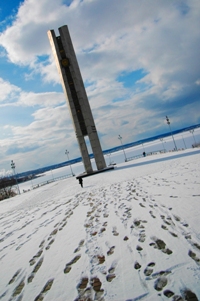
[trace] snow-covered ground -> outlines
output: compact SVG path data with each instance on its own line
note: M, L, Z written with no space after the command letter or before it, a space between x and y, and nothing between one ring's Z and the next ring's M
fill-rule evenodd
M200 149L188 149L183 151L155 155L124 163L118 164L114 170L101 173L83 179L83 189L79 185L77 180L73 177L54 182L10 199L0 202L0 301L12 300L21 301L53 301L94 300L117 301L143 300L147 301L166 300L200 300L200 222L199 218L200 206ZM80 164L71 168L79 170Z

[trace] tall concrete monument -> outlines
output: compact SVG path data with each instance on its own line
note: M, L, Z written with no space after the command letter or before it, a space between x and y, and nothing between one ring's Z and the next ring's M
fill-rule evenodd
M89 174L93 173L93 169L91 163L85 139L88 135L91 146L98 171L102 170L106 168L106 164L101 147L97 132L92 114L85 89L80 71L71 39L68 28L66 25L59 28L60 36L56 36L54 30L49 30L48 35L59 73L60 74L62 86L67 99L68 106L71 114L76 135L81 153L86 173Z

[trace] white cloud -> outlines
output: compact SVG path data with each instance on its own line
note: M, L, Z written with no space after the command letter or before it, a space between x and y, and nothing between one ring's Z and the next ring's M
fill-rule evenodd
M55 139L56 138L57 139L58 134L63 135L62 131L65 127L67 131L67 122L69 119L69 117L67 113L67 107L68 106L64 105L56 108L46 108L40 109L36 111L33 113L34 121L27 126L9 126L12 130L14 137L29 139L35 141L38 141L42 143L46 143L47 140ZM25 143L29 143L29 140L28 141ZM70 129L71 131L71 127L70 125Z
M53 107L57 106L66 102L66 100L63 93L55 92L48 92L40 93L28 92L22 91L20 87L13 85L7 81L4 81L1 77L0 79L0 102L2 107L5 106L30 106Z
M49 106L53 107L57 105L61 104L66 101L65 100L63 93L51 92L42 93L26 92L22 92L20 95L18 105L32 106L36 106L37 105L43 107L49 107Z
M36 6L34 0L26 0L20 7L15 21L14 21L12 26L7 28L1 35L1 44L6 48L10 61L17 64L25 64L29 65L33 63L37 58L37 56L45 54L49 52L47 45L47 40L46 33L49 28L48 26L58 18L59 14L63 15L63 10L67 9L61 5L62 0L55 1L41 0Z
M45 108L37 110L33 115L34 121L26 126L6 126L12 133L12 137L2 140L0 150L4 155L4 160L10 156L17 161L21 169L24 165L24 161L27 162L31 160L39 162L39 166L43 166L61 162L66 159L64 152L68 142L68 147L74 144L73 140L75 135L73 131L72 125L67 108L66 104L56 108ZM78 157L79 153L76 146L76 150L72 156ZM46 151L48 147L48 156Z
M43 81L49 83L60 84L60 79L56 65L52 54L50 54L50 59L47 64L44 65L43 63L37 63L34 65L34 69L36 73L40 73L42 75Z
M199 34L194 25L198 22L198 15L194 6L187 15L183 15L175 0L170 3L154 0L154 5L148 1L139 2L135 1L117 2L113 5L112 1L74 1L70 7L62 5L62 1L56 1L41 0L36 7L34 0L27 0L20 8L13 26L8 28L1 36L1 42L7 50L10 61L20 64L27 64L43 74L47 81L53 80L58 83L59 79L56 71L52 56L50 65L42 66L37 60L38 56L52 53L46 34L47 30L53 28L57 31L58 26L68 23L77 53L84 79L89 80L99 80L106 79L114 81L116 76L122 71L127 70L131 71L142 68L149 72L149 80L155 85L162 85L164 90L171 79L176 78L177 70L183 69L182 78L186 67L190 74L191 55L196 52ZM194 55L193 66L198 71ZM194 1L197 7L198 2ZM196 47L192 48L195 42Z
M9 96L10 101L16 100L15 99L16 97L20 91L20 88L15 86L15 85L10 84L8 81L4 81L1 77L0 79L0 103L3 102L5 102L8 98Z

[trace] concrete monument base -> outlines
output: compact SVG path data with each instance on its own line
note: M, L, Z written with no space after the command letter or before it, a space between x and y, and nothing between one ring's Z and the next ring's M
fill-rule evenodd
M77 176L76 175L76 179L82 178L95 175L96 174L104 172L111 170L115 169L114 168L114 166L110 166L103 169L99 170L96 170L90 173L87 173L85 172Z

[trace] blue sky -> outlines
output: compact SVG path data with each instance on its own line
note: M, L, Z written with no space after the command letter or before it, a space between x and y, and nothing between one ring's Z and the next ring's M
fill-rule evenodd
M62 162L67 160L64 150L68 149L70 158L76 158L80 155L70 116L47 36L47 31L52 28L58 33L58 27L67 24L69 28L99 135L103 149L108 149L119 145L118 135L123 136L123 143L128 143L167 132L168 128L165 119L166 114L170 118L172 129L176 130L188 126L200 123L200 60L199 56L200 42L200 0L174 0L170 1L152 0L128 0L124 1L118 0L29 0L23 1L10 0L1 2L0 11L0 171L10 171L10 161L14 160L18 172L24 171Z

